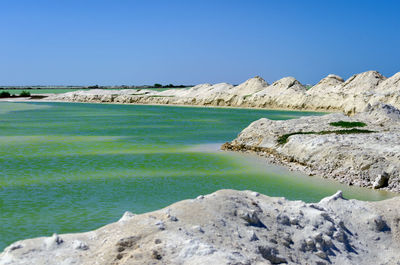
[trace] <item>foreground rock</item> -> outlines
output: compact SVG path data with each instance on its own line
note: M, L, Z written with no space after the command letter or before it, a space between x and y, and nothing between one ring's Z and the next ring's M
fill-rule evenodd
M300 201L289 201L283 198L274 198L247 191L222 190L209 195L179 202L159 211L138 215L127 213L117 222L87 233L57 235L20 241L9 246L0 256L0 264L322 264L399 264L400 230L400 199L396 198L380 202L365 202L343 199L340 192L317 203L306 204Z
M237 138L230 143L224 144L223 149L238 151L252 151L267 157L274 162L280 163L295 169L300 169L311 175L317 175L338 180L343 183L360 186L400 192L400 110L390 105L384 104L370 105L362 112L350 117L343 114L333 114L322 116L306 117L284 121L274 121L266 119L261 119L254 122L241 132ZM365 127L342 128L330 124L338 121L351 122L360 122L365 123ZM353 130L355 133L348 133L343 130ZM333 132L338 131L345 134L338 134ZM286 135L287 139L281 139Z
M254 77L237 86L225 83L213 84L201 84L189 89L173 89L161 92L150 90L133 89L123 90L103 90L99 89L87 91L78 91L50 96L47 100L54 100L80 102L106 102L140 104L162 104L241 107L279 109L341 111L350 114L361 111L369 104L380 102L390 104L400 108L400 72L388 78L375 71L369 71L354 75L345 81L341 77L334 75L329 75L321 80L318 84L308 89L293 77L285 77L275 82L270 85L260 77Z

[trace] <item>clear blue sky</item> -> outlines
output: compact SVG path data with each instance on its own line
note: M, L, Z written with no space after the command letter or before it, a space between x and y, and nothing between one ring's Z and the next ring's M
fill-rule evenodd
M76 85L151 84L155 83L194 84L205 82L222 82L239 83L258 74L270 82L289 75L304 83L314 83L331 72L346 78L355 73L370 70L377 70L388 77L400 70L400 1L339 1L240 0L182 0L148 1L98 0L30 0L0 0L0 85L30 85L43 84Z

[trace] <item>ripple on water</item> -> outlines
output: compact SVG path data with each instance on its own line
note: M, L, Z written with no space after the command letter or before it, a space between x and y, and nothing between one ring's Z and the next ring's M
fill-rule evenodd
M391 196L366 190L346 187L339 184L295 174L269 166L255 158L217 151L216 144L231 140L251 122L260 118L288 119L317 113L280 111L152 106L51 103L0 103L0 249L16 240L29 237L50 235L55 232L61 233L91 230L110 222L115 221L127 210L138 213L154 210L183 199L196 197L200 194L205 194L224 188L255 190L264 194L308 201L316 201L343 188L347 197L373 200L386 198Z

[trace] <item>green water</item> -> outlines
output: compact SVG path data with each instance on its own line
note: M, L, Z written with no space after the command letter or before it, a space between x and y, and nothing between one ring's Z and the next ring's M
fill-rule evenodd
M155 210L180 200L206 194L222 188L246 189L255 190L268 195L315 202L339 189L343 189L346 197L368 200L386 199L390 194L348 187L315 177L307 177L267 165L258 159L238 154L217 151L219 144L233 139L249 123L262 117L273 119L286 119L315 114L303 112L210 108L59 103L2 103L0 105L0 250L15 240L31 237L48 236L54 232L61 233L87 231L117 220L127 210L137 213Z

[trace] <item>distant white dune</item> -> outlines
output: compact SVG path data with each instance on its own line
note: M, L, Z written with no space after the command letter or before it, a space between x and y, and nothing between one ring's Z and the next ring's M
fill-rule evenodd
M82 91L76 91L50 96L45 100L54 100L84 102L104 102L152 104L200 105L209 106L222 106L304 110L333 111L342 111L348 114L362 111L368 104L372 105L377 102L388 103L396 107L400 107L400 72L389 78L384 77L378 71L369 71L354 75L345 81L341 77L331 74L324 78L314 86L308 89L293 77L286 77L269 84L259 76L252 78L237 86L226 83L210 84L200 84L188 89L172 89L160 92L152 90L140 89L114 90L103 90L99 89Z

